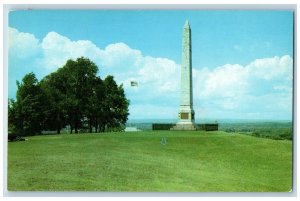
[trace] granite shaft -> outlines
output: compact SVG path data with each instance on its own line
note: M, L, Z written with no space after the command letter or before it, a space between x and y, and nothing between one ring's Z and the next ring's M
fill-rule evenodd
M191 37L191 31L190 26L188 22L186 22L184 26L182 38L182 56L181 77L181 96L180 105L183 106L188 106L192 108L193 106L193 100L192 79L192 58Z

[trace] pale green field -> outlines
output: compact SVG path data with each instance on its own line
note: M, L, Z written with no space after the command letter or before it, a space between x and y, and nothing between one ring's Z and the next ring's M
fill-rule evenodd
M279 141L236 134L230 134L219 131L211 132L190 132L152 131L147 132L119 133L95 134L72 134L28 137L27 141L8 143L8 191L98 191L121 192L289 192L292 188L292 141ZM167 145L161 144L162 137L167 137Z

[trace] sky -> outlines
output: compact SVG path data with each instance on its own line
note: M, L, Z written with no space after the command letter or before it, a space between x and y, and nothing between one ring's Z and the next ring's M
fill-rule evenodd
M17 89L16 80L21 81L26 73L34 72L39 80L48 74L63 66L68 59L75 59L82 56L86 57L95 62L99 69L99 76L103 79L108 75L113 75L118 84L123 84L127 98L130 100L129 119L176 119L178 115L180 96L180 77L182 33L185 20L189 20L192 34L193 94L195 115L196 119L253 119L292 120L293 77L293 12L288 10L153 10L26 10L10 12L8 32L9 40L8 54L8 98L15 98ZM130 85L130 81L136 81L139 85L135 87Z

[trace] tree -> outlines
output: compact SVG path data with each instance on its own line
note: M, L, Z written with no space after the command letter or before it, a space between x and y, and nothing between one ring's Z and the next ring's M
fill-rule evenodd
M66 114L64 106L64 102L65 96L63 93L63 87L61 84L61 80L58 73L54 72L42 79L40 83L41 87L41 88L44 92L46 97L45 102L46 102L44 111L45 115L43 129L50 130L56 130L59 135L61 130L66 124Z
M20 129L22 126L22 122L18 120L20 120L20 119L19 115L21 114L19 105L13 99L9 99L8 102L8 129L10 133L20 133L19 127Z
M104 81L105 93L106 94L105 98L103 111L104 113L104 117L105 121L103 126L109 130L113 129L114 130L122 130L128 118L129 112L128 113L129 100L126 99L123 87L122 85L118 86L115 81L113 77L114 76L107 76Z
M81 57L74 61L69 59L63 67L63 68L58 71L59 77L62 79L60 84L64 86L63 88L63 92L61 92L65 94L64 104L63 104L67 114L67 120L71 127L71 133L74 127L75 133L78 133L78 129L82 127L83 123L83 119L88 111L90 97L93 95L93 87L94 81L96 77L96 73L98 72L98 67L92 62L89 59Z
M104 117L103 113L104 114L103 110L105 97L105 90L103 82L100 77L96 77L94 81L93 88L93 92L91 96L89 97L88 102L87 112L86 114L88 119L89 129L90 134L92 131L92 127L94 126L96 134L98 132L98 128L99 128L103 127Z
M43 108L45 106L44 101L45 96L39 85L38 81L33 73L29 73L24 76L21 83L17 82L17 86L18 88L17 93L16 102L10 100L9 108L8 113L9 111L9 120L13 127L14 131L21 135L32 135L40 133L42 129L42 121L44 117Z
M88 59L82 57L75 60L68 60L63 67L45 77L39 82L33 73L26 74L21 83L17 82L18 88L16 101L9 100L8 110L9 114L9 128L11 131L26 135L37 134L44 130L56 130L58 134L66 125L70 126L72 132L78 133L79 129L84 128L88 128L91 133L94 127L96 132L103 132L106 130L121 130L123 129L129 115L128 110L129 102L125 96L124 90L122 85L118 86L113 77L108 75L104 81L99 77L97 77L98 67Z

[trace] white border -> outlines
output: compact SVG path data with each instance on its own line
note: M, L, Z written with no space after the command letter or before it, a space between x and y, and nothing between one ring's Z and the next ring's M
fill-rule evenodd
M3 45L2 43L3 53L0 58L2 59L4 68L2 75L0 72L0 80L3 80L0 98L3 102L0 106L3 115L0 120L0 125L3 129L3 147L0 147L1 151L3 151L1 161L3 165L7 164L6 158L7 142L7 114L7 53L7 34L4 34L7 29L7 16L8 10L33 9L186 9L239 9L248 10L257 9L295 9L295 15L296 13L296 6L298 2L295 0L290 0L282 1L285 5L279 4L266 5L275 1L270 0L264 0L257 2L253 2L257 4L243 3L237 0L226 2L228 4L221 0L216 0L206 1L210 4L194 4L194 1L187 0L183 2L178 0L170 1L161 1L157 0L149 1L142 1L149 5L147 5L134 1L126 1L125 5L123 1L111 0L102 4L97 4L99 1L93 0L78 1L76 0L68 2L64 0L56 1L56 5L36 0L22 1L13 0L9 1L4 1L5 4L26 3L22 5L4 5L1 10L1 14L3 17L2 27ZM196 196L207 197L242 197L246 196L250 197L261 197L276 196L271 200L277 200L283 196L297 196L297 186L294 187L295 191L294 193L216 193L136 193L89 193L73 192L59 193L55 192L51 193L45 192L35 192L37 193L25 192L11 193L6 191L6 180L2 184L4 196L29 196L38 197L42 196L55 197L66 197L75 196L79 198L88 196L91 197L98 196L105 197L109 196L120 197L150 197L167 197L171 196L180 197L192 197ZM298 72L296 67L297 55L296 49L298 41L296 32L295 32L294 47L295 50L294 55L295 68L294 75L296 77ZM296 127L298 122L296 117L297 101L297 93L294 94L294 128L296 133ZM296 184L297 152L296 146L294 146L294 185ZM0 172L0 179L2 175L6 179L6 166L3 166L4 172ZM295 16L295 30L297 29L298 21ZM296 93L297 88L297 83L295 78L294 89ZM294 145L296 145L297 137L294 141ZM76 5L67 3L79 3ZM236 5L229 5L231 4L238 4ZM234 199L236 198L230 198L230 200ZM287 5L288 4L295 4L293 5ZM167 3L173 3L171 5ZM283 199L288 200L288 198Z

